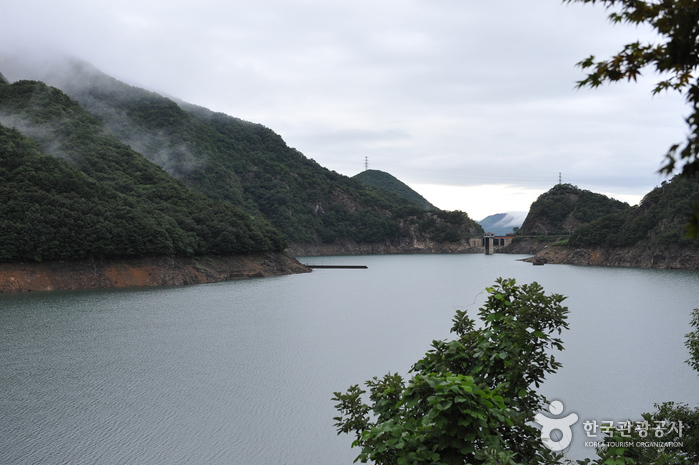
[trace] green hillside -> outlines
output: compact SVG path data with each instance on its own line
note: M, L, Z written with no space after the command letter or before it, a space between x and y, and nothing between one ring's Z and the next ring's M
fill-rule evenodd
M589 223L609 214L628 212L631 208L628 204L591 191L581 189L570 184L558 184L542 195L531 205L530 210L521 227L521 234L526 235L545 235L568 234L575 230L582 225Z
M39 260L179 255L233 254L283 250L287 241L265 221L253 217L231 204L210 199L187 188L171 176L108 133L103 124L60 90L35 81L21 81L11 84L3 80L0 84L0 185L3 201L0 205L0 261Z
M423 197L404 183L388 173L378 170L365 170L352 177L364 185L382 189L393 193L405 199L409 200L420 207L427 210L434 210L437 208L429 202Z
M125 144L165 170L185 185L215 200L222 200L241 207L250 214L264 217L291 242L308 243L328 243L348 239L360 242L378 242L395 240L405 233L406 224L419 224L428 235L434 233L433 240L465 240L464 231L476 231L480 229L466 214L460 213L457 225L445 222L400 196L363 185L359 182L324 168L295 149L288 147L280 136L264 126L167 98L120 82L83 63L72 63L50 83L62 89L101 122L107 130Z
M697 244L685 236L685 228L693 212L693 203L699 202L699 177L691 178L676 176L669 182L664 182L645 196L639 206L624 212L612 214L580 227L570 236L569 245L577 247L603 245L615 247L624 246L632 246L640 242L652 244Z

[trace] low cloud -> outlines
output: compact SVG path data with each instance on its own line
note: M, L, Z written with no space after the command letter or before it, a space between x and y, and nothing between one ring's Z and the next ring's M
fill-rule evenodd
M368 155L373 168L384 170L409 183L465 187L506 185L542 193L554 184L560 171L572 185L628 195L641 195L658 183L657 170L668 147L685 139L687 107L679 94L650 96L653 78L595 89L575 90L575 82L584 76L574 64L592 54L604 59L628 42L652 37L647 29L610 24L604 7L562 4L548 0L483 2L448 0L437 2L370 2L366 0L323 2L316 0L245 2L177 2L127 1L98 6L86 0L73 0L41 8L28 2L16 4L0 18L0 44L24 44L42 50L62 50L86 60L120 80L269 127L280 134L288 144L327 167L349 176L357 173Z

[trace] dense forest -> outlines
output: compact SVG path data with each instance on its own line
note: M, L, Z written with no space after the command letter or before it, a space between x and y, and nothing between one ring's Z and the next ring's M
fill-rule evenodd
M3 201L0 205L0 261L73 259L91 257L102 258L177 255L233 254L284 250L286 240L266 221L253 217L231 204L210 199L187 188L159 167L148 161L105 131L103 125L62 92L39 82L21 81L10 84L3 80L0 84L0 140L0 186Z
M366 169L351 178L354 179L367 186L383 189L396 194L401 197L411 201L420 207L430 211L438 209L418 193L401 181L390 174L379 170L372 170Z
M4 200L0 220L1 261L181 255L225 254L283 250L289 242L326 243L349 240L364 243L391 242L416 231L437 243L462 241L481 230L464 212L429 211L390 191L366 185L327 169L285 144L281 137L266 127L171 99L120 82L82 63L73 63L57 82L62 82L71 95L40 81L21 80L11 83L0 75L0 138Z
M72 62L56 73L45 76L48 82L63 90L105 126L111 134L191 188L213 199L225 201L242 208L252 215L264 217L291 242L306 243L331 243L341 240L351 240L359 242L382 242L396 240L406 233L406 224L419 225L435 241L465 240L464 231L480 232L480 228L464 213L435 215L394 193L371 187L327 169L287 145L279 135L263 126L200 107L166 98L154 93L128 85L104 74L85 63Z
M639 206L625 211L611 214L576 229L569 239L569 245L579 247L602 245L614 247L631 246L643 241L658 244L669 244L676 243L689 245L697 242L687 238L685 228L693 212L693 204L699 202L699 178L676 176L671 181L663 183L645 196Z
M582 225L586 224L613 213L622 213L630 211L631 207L625 203L591 191L581 189L571 184L558 184L542 195L531 205L529 212L521 228L521 234L526 235L551 235L570 234Z

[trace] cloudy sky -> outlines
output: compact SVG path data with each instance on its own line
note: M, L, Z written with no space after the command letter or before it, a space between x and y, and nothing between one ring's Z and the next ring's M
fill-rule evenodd
M561 172L563 181L633 203L664 179L656 174L668 147L685 139L688 108L679 94L650 95L656 77L649 75L635 83L621 83L597 89L575 89L575 82L584 76L574 64L592 54L604 59L632 40L653 38L648 30L609 23L604 7L562 4L559 0L129 0L0 0L0 53L73 54L122 81L271 127L291 146L330 169L351 176L364 169L366 158L370 168L388 171L411 186L440 208L465 210L475 220L498 212L527 210L536 197L556 184Z

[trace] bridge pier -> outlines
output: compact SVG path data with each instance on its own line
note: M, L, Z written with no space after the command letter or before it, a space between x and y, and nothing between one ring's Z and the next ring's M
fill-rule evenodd
M483 240L485 249L485 253L486 255L490 255L494 254L494 234L488 233L487 233L483 236Z

